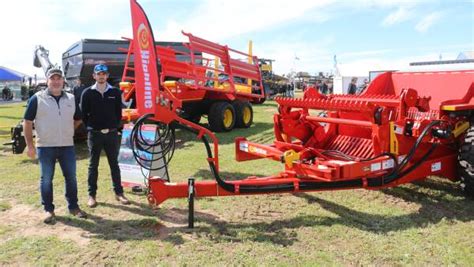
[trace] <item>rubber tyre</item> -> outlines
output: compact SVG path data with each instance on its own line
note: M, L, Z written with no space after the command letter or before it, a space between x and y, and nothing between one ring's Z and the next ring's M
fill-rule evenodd
M234 107L230 104L226 102L220 101L222 102L216 102L211 105L208 115L208 120L210 129L215 132L226 132L230 131L234 128L235 122L235 112Z
M235 127L238 128L248 128L252 125L253 121L253 110L252 106L249 102L245 101L246 102L242 101L235 100L237 101L232 102L232 104L235 110L236 116Z
M471 126L467 131L463 142L460 147L458 158L458 171L461 183L461 187L466 196L474 199L474 126Z

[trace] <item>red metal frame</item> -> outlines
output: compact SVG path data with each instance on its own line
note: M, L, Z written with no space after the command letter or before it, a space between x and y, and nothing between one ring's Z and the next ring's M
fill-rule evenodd
M199 101L205 99L214 99L233 100L237 99L254 101L265 97L260 70L258 63L258 58L254 56L251 64L231 57L230 52L243 56L246 60L251 55L206 40L195 36L189 33L182 32L190 40L183 44L189 49L189 53L178 51L170 47L155 45L157 59L159 60L161 68L160 73L160 82L161 86L165 87L178 99L184 102L189 101ZM129 39L130 43L122 79L123 83L124 98L126 101L130 100L135 92L135 86L129 88L131 82L133 85L134 77L129 77L129 72L135 70L130 65L130 59L134 54L135 47L133 40ZM228 77L228 88L216 88L212 85L208 85L210 81L216 82L220 82L219 79L206 75L212 72L217 72ZM223 66L223 69L216 69L208 65L213 59L202 56L196 56L197 52L213 56L219 60ZM236 85L247 87L251 90L250 93L241 92L236 89ZM169 78L180 79L171 87L165 83ZM177 55L185 55L191 58L189 62L178 60ZM235 78L239 78L247 81L251 81L252 86L248 86L248 83L244 83L234 82ZM252 89L259 92L259 94L252 93Z
M194 185L196 197L330 190L338 190L356 188L376 189L395 186L424 178L430 175L442 176L452 180L457 180L456 168L459 139L463 138L461 128L470 123L462 110L474 110L474 71L426 72L387 72L377 77L362 95L321 95L313 88L308 89L303 99L279 98L274 99L279 104L278 113L274 115L274 126L275 142L270 145L257 144L244 138L237 138L235 144L237 162L265 158L283 162L284 170L270 177L250 177L237 181L227 181L219 176L217 138L209 130L179 117L176 113L180 106L178 96L163 84L167 76L179 77L195 81L192 85L180 85L184 91L203 90L212 92L216 89L201 85L208 78L202 73L213 69L206 66L196 67L193 52L198 51L217 56L223 60L224 70L233 84L233 75L253 79L260 79L258 68L251 64L238 62L229 57L229 51L237 52L226 47L183 33L189 40L191 63L177 62L169 48L155 48L163 66L160 76L161 86L156 91L158 100L154 106L154 119L166 123L175 122L197 130L199 137L210 136L214 145L214 154L208 158L211 168L215 166L215 181L197 181ZM189 197L188 183L169 183L159 177L149 177L150 193L148 197L150 203L157 205L170 198ZM327 110L326 117L312 115L314 111ZM239 96L232 84L230 93ZM406 157L407 163L398 169L397 163L404 162ZM137 3L131 0L132 5Z

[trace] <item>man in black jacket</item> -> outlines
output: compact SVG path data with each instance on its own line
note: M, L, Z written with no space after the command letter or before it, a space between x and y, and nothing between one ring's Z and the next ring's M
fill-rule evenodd
M94 67L93 77L97 82L90 87L85 89L81 96L80 104L83 117L83 121L86 126L88 133L88 144L90 155L88 174L88 188L89 196L88 207L97 207L96 194L97 188L98 168L101 150L105 150L111 172L114 191L116 195L116 199L123 204L130 204L129 200L123 195L123 188L121 184L121 175L118 163L119 141L118 129L120 125L122 110L121 91L107 83L108 74L108 69L106 65L100 64Z
M350 82L348 89L348 94L350 94L355 95L357 92L357 80L359 80L355 77L354 76L351 80L351 84Z

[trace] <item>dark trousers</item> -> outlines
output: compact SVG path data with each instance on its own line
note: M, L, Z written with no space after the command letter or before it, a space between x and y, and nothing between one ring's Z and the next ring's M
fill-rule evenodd
M41 199L45 211L52 212L54 211L55 207L53 203L53 180L56 161L58 161L65 179L65 196L68 203L68 209L72 211L78 208L78 206L76 172L76 166L75 151L73 146L68 146L64 147L38 147L37 149L38 157L41 173L40 187Z
M114 131L104 134L100 132L92 131L88 131L88 144L90 155L88 174L88 189L89 195L95 197L97 189L98 169L101 151L104 149L107 157L112 178L114 192L118 195L123 193L123 188L121 184L121 175L118 163L118 155L120 146L118 132Z

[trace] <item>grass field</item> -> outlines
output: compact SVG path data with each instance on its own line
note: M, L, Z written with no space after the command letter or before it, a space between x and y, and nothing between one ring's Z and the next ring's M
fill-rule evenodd
M185 199L167 201L158 209L150 209L144 196L127 192L133 204L125 207L114 200L105 154L101 159L98 196L99 208L87 209L87 148L84 142L76 145L77 154L79 198L80 204L89 215L89 219L77 219L67 214L63 178L58 165L56 171L54 187L56 209L59 221L54 225L44 225L41 220L43 214L38 190L39 180L39 165L24 155L13 155L8 147L0 148L0 264L29 265L118 265L190 265L194 266L213 265L247 265L290 266L299 265L449 265L474 266L474 201L465 199L460 192L458 185L439 178L431 178L423 182L380 191L351 190L292 195L288 194L199 199L196 203L196 229L187 229L187 203ZM234 161L234 138L240 135L261 143L268 143L273 141L272 116L277 106L271 101L255 107L255 124L251 128L217 135L221 142L220 154L222 177L229 179L237 179L252 175L269 175L277 172L283 167L277 162L261 160L238 163ZM210 177L203 146L190 135L178 131L179 147L170 166L171 181L183 181L192 176L202 180ZM9 140L9 127L17 123L24 111L24 104L0 105L0 142Z

